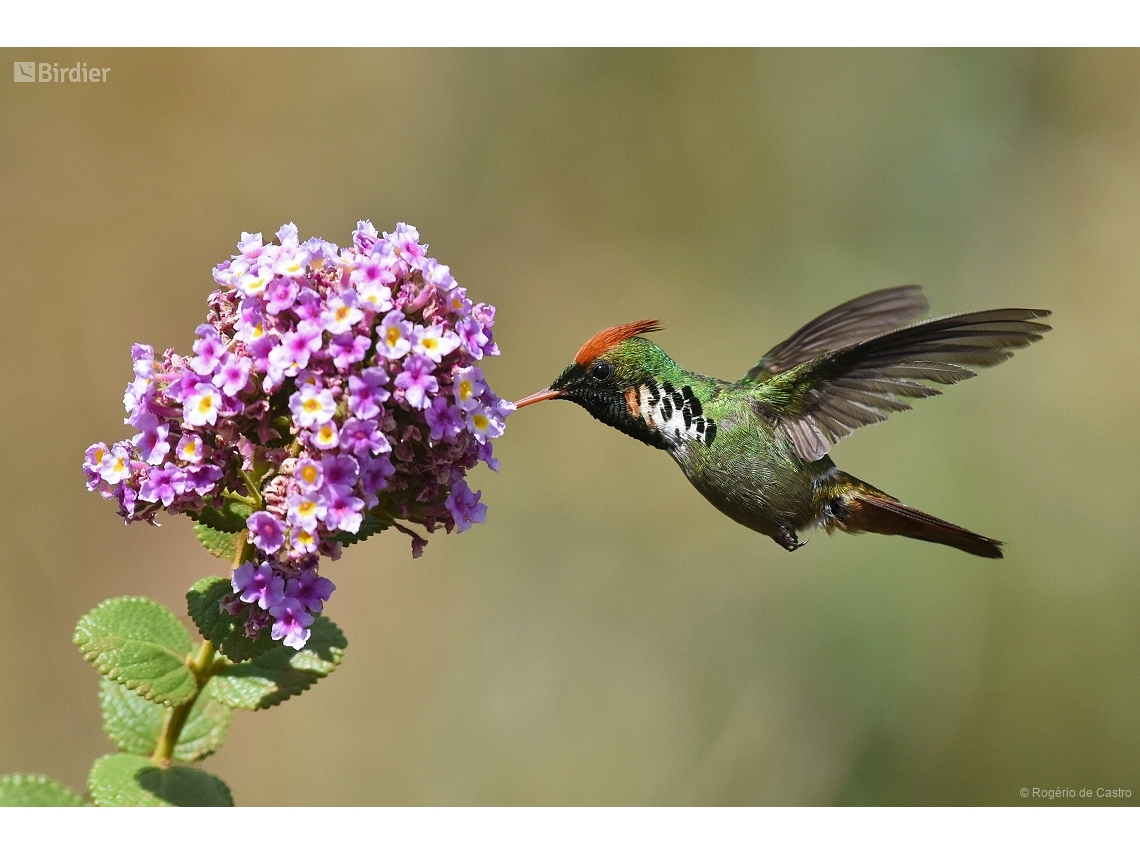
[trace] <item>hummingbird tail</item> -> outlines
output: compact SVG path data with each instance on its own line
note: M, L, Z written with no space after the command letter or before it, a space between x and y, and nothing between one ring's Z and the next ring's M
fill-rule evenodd
M851 533L866 532L901 536L947 545L977 556L999 559L1003 557L1001 542L978 534L905 505L886 494L852 478L853 485L840 496L840 501L831 503L835 526Z

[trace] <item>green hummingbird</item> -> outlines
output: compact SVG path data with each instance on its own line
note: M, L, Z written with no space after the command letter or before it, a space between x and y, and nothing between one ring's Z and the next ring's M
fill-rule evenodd
M929 308L917 284L876 291L849 301L812 320L766 354L736 383L685 371L643 334L661 330L658 320L644 320L607 328L586 341L571 363L549 387L515 402L516 409L549 399L565 399L583 406L594 418L672 456L694 487L724 515L794 551L804 545L797 532L813 528L898 535L944 544L978 556L1002 558L1002 543L915 509L879 489L838 469L828 454L834 444L861 426L884 421L890 413L911 409L906 400L941 394L927 383L953 384L976 375L968 366L987 367L1007 360L1014 350L1038 341L1051 326L1033 320L1051 315L1048 310L1009 308L950 315L905 325Z

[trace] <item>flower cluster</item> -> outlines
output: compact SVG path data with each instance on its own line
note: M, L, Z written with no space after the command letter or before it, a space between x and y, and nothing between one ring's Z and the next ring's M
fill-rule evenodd
M381 236L369 222L360 222L347 249L316 238L301 242L292 223L278 231L278 243L265 244L260 234L243 233L237 255L217 266L207 322L197 327L192 358L166 351L159 359L146 344L132 348L135 377L125 391L126 422L139 431L131 440L90 446L84 466L89 488L117 501L124 519L153 521L159 510L199 517L237 503L247 509L247 536L257 555L233 573L234 596L222 605L234 615L244 615L247 634L255 638L265 629L291 647L303 647L313 618L335 587L316 573L319 554L337 558L343 545L391 525L412 536L413 554L419 555L427 540L395 521L460 532L485 519L486 508L465 481L466 472L482 461L497 471L491 440L502 434L511 405L494 395L476 362L498 352L492 334L494 307L470 301L446 267L427 255L415 229L402 223Z

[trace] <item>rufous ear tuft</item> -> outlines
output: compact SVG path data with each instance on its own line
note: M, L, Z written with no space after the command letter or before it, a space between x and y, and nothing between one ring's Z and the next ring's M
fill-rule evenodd
M608 328L598 333L588 340L580 349L575 357L575 362L581 365L587 365L600 355L616 345L628 339L642 334L662 330L659 320L641 320Z

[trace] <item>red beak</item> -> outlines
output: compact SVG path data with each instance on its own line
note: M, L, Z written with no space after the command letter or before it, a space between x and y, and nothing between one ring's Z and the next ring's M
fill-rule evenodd
M523 398L515 402L516 410L526 406L543 401L557 398L562 395L559 391L546 388Z

